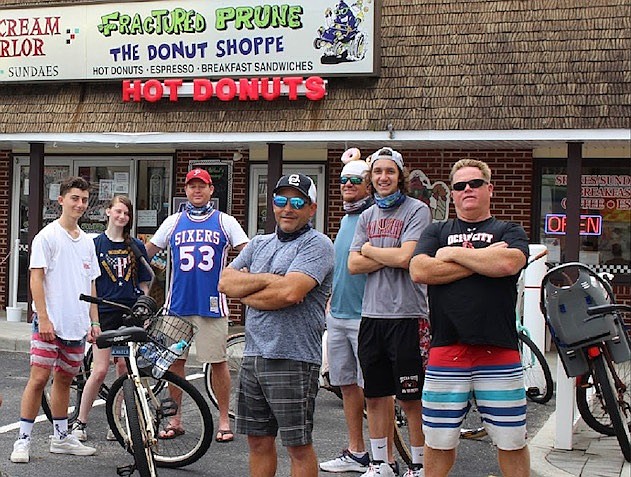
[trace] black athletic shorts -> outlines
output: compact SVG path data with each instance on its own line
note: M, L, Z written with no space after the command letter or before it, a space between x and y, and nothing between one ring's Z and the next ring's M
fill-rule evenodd
M358 341L358 355L364 377L364 395L369 398L395 395L399 400L420 400L424 376L421 356L419 348L419 326L418 319L380 319L363 317L360 325Z
M123 317L124 311L119 311L99 312L99 318L100 326L102 331L106 331L118 329L119 327L123 326Z

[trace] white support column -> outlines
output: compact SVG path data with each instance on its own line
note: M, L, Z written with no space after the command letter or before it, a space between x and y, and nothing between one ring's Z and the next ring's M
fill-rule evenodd
M568 450L572 450L573 446L573 439L572 441L574 423L575 409L575 378L568 378L565 373L561 360L557 360L556 393L556 406L555 410L556 424L554 447L558 449Z
M547 270L545 263L545 259L542 258L531 263L525 270L524 283L524 311L523 324L529 330L531 338L538 348L545 353L545 321L540 309L540 292L542 279ZM530 257L533 257L546 250L546 246L539 244L529 244Z
M19 253L20 242L19 238L14 240L14 245L12 249L11 261L12 267L12 277L10 285L9 296L9 306L13 307L17 307L18 286L19 276L19 259L20 251Z

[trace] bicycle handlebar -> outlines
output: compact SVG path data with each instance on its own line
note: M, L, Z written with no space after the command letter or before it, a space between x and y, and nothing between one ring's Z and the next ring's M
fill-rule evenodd
M624 304L606 304L587 308L586 313L591 316L596 315L601 315L608 314L615 311L631 312L631 306Z
M94 304L104 304L116 307L131 313L132 309L126 305L111 301L103 298L91 296L91 295L80 294L79 299L82 301L88 302Z

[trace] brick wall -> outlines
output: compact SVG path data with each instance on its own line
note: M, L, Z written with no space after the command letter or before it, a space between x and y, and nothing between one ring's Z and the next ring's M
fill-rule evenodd
M431 183L442 181L448 184L449 173L452 165L459 159L468 158L482 160L488 164L492 172L492 181L495 187L491 204L491 213L498 219L517 222L525 228L526 233L530 235L531 221L532 172L533 168L532 150L481 150L477 151L459 150L400 150L409 171L420 169L426 174ZM339 221L343 215L338 179L343 165L340 159L343 150L330 150L328 157L330 167L329 202L329 235L334 238L339 228ZM455 216L453 204L450 204L450 218ZM363 150L362 157L369 155L374 150Z
M10 225L11 173L12 169L9 151L0 151L0 229L6 233L0 233L0 308L3 309L8 305L9 280L9 268L10 258L7 258L10 251Z

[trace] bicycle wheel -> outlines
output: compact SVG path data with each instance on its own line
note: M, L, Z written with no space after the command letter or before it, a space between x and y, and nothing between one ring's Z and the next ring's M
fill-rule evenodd
M83 390L86 382L89 377L92 364L92 352L91 347L85 355L77 375L73 379L71 383L67 418L70 426L78 417ZM41 402L42 408L48 420L52 422L51 394L52 378L42 392L42 398Z
M408 466L412 464L412 458L410 449L405 439L405 433L402 431L408 427L408 422L404 412L399 403L395 399L394 422L394 444L401 458Z
M618 400L617 392L614 392L616 387L611 370L605 360L604 356L601 354L593 359L594 369L594 378L600 385L605 406L611 420L611 424L623 454L627 461L631 462L631 431L628 424L629 420L628 416L630 410L624 406L624 402Z
M576 384L576 396L577 406L580 414L586 424L595 431L605 435L611 436L615 435L613 427L603 398L603 394L598 381L594 382L592 374L587 374L577 377ZM631 425L631 362L627 361L619 364L613 364L616 374L625 388L618 390L618 398L626 410L627 425Z
M214 433L213 419L209 408L202 394L190 383L184 379L170 372L166 372L160 380L156 380L148 373L143 372L142 380L147 393L156 432L166 428L172 415L178 413L181 417L181 421L186 433L171 439L159 439L154 450L154 456L157 466L171 468L182 467L195 462L203 456L210 446ZM119 443L124 447L127 436L120 404L122 383L127 380L129 376L122 376L114 382L111 388L106 405L106 412L109 425ZM181 401L179 405L175 403L171 397L171 393L181 393Z
M519 332L518 336L520 352L527 398L534 402L542 404L546 403L552 398L554 386L550 369L548 364L543 354L530 338L530 337L523 332Z
M151 444L148 439L145 419L133 381L126 379L123 383L123 390L125 409L124 413L129 434L131 435L131 442L130 451L134 457L135 466L141 477L156 477L157 475Z
M78 374L72 380L70 392L70 400L68 410L68 422L70 426L78 417L84 387L91 374L93 357L92 347L90 346L85 355ZM50 405L50 391L51 381L42 393L42 408L48 420L52 422L52 413ZM109 391L109 387L104 383L102 383L96 396L106 402Z
M474 401L471 401L471 404L464 419L460 432L460 439L479 439L487 436L487 432L482 423L482 419Z
M226 351L227 355L227 359L231 380L231 388L229 402L229 417L234 420L237 402L238 382L238 377L243 357L243 353L245 348L245 333L238 333L228 337ZM212 366L206 362L204 366L205 384L206 390L212 404L218 409L218 402L215 394L212 388Z

